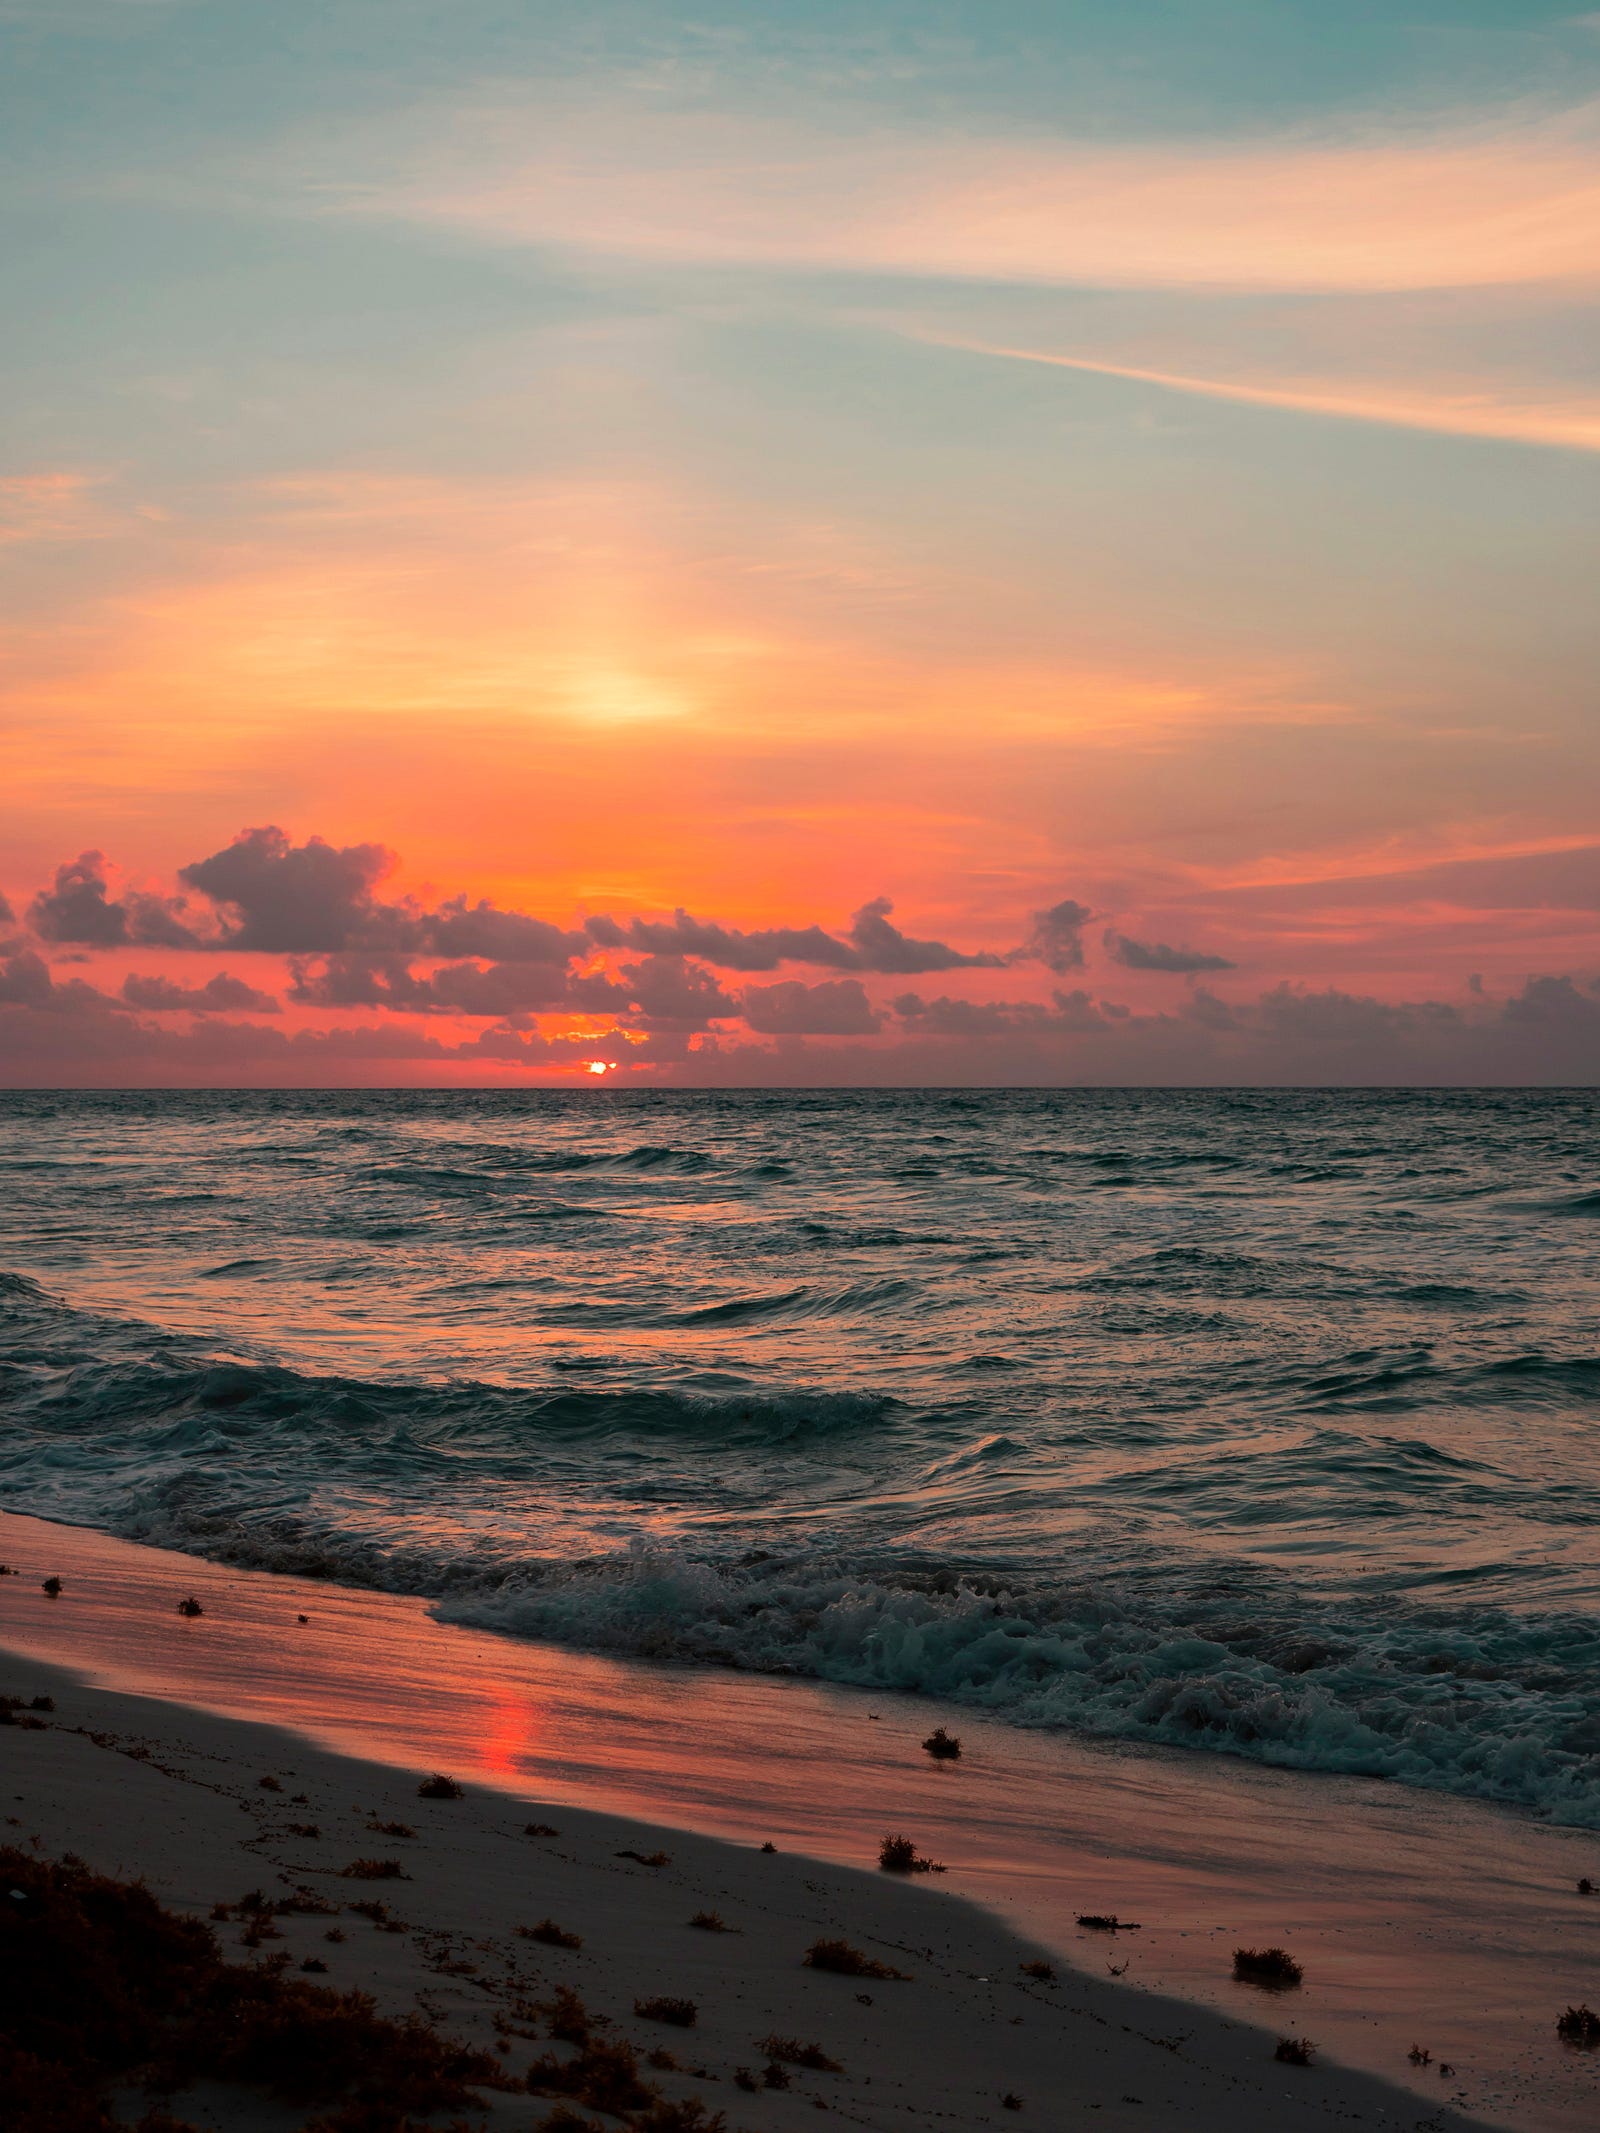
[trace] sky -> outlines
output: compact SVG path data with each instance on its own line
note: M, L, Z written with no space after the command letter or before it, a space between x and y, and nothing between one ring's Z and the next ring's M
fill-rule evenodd
M627 0L0 0L0 587L0 1085L1592 1083L1600 1079L1600 13L1512 0L757 0L691 7Z

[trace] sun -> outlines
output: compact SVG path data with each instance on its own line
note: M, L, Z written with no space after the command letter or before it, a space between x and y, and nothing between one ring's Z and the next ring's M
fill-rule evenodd
M611 1070L611 1063L603 1060L592 1060L585 1063L586 1071L592 1075L603 1075Z

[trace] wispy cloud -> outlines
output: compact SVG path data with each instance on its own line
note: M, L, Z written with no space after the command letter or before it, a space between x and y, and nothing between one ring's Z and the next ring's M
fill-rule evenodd
M1551 447L1600 452L1600 395L1546 401L1499 398L1489 391L1452 391L1444 384L1363 384L1352 381L1297 379L1276 382L1208 377L1117 362L1101 357L1065 354L934 332L917 332L917 339L974 354L1138 382L1173 392L1333 418Z
M1600 269L1600 106L1470 113L1448 125L1395 123L1357 135L1101 145L1072 139L844 125L723 110L674 108L649 97L524 94L393 117L331 149L307 147L291 155L303 193L318 209L448 225L493 241L567 246L649 260L1085 286L1373 291L1595 279Z

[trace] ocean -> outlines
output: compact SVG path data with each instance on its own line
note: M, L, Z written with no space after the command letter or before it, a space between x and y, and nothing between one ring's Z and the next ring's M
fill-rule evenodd
M580 1092L18 1094L0 1102L0 1506L234 1562L425 1595L445 1619L583 1649L922 1692L1014 1724L1393 1778L1600 1828L1600 1156L1592 1091Z

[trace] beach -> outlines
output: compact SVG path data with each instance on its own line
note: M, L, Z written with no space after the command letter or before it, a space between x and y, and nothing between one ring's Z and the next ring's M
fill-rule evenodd
M1594 2111L1596 2057L1560 2047L1554 2016L1593 1983L1595 1915L1574 1892L1591 1839L1388 1788L1353 1788L1247 1769L1245 1794L1216 1793L1217 1759L1089 1757L1063 1765L1063 1744L965 1726L961 1761L941 1768L920 1751L921 1702L592 1660L437 1624L417 1602L221 1567L30 1519L0 1517L0 1636L7 1693L55 1701L31 1727L0 1729L6 1839L146 1882L163 1901L201 1918L254 1889L387 1904L403 1933L339 1912L336 1945L321 1911L281 1919L282 1953L327 1963L327 1983L372 1991L386 2012L420 2007L451 2033L492 2048L517 2078L546 2045L535 2021L495 2026L566 1985L635 2047L679 2062L649 2075L669 2098L696 2097L736 2125L784 2127L817 2105L871 2127L1103 2124L1186 2127L1322 2124L1577 2127ZM1302 1989L1272 1996L1231 1980L1232 1946L1282 1940L1307 1966ZM258 2098L185 2099L196 2125L286 2127L302 2121ZM907 1880L874 1869L894 1799L903 1831L950 1870ZM839 1939L910 1980L862 1983L805 1966L816 1940ZM760 2044L771 2037L817 2048L841 2073L789 2066L769 2090ZM497 2092L484 2100L489 2124L542 2124L550 2101ZM680 2031L632 2011L660 1996L694 2002L694 2027ZM1319 2047L1308 2068L1275 2060L1278 2038L1307 2035ZM368 1890L343 1869L380 1854L399 1874ZM461 1799L425 1800L417 1787L437 1767L462 1784ZM1028 1750L1052 1754L1049 1795L1026 1783ZM520 1937L547 1921L579 1949ZM1079 1927L1079 1915L1121 1915L1125 1930ZM1414 2066L1396 2041L1412 2031L1430 2061ZM709 1911L733 1931L691 1927Z

